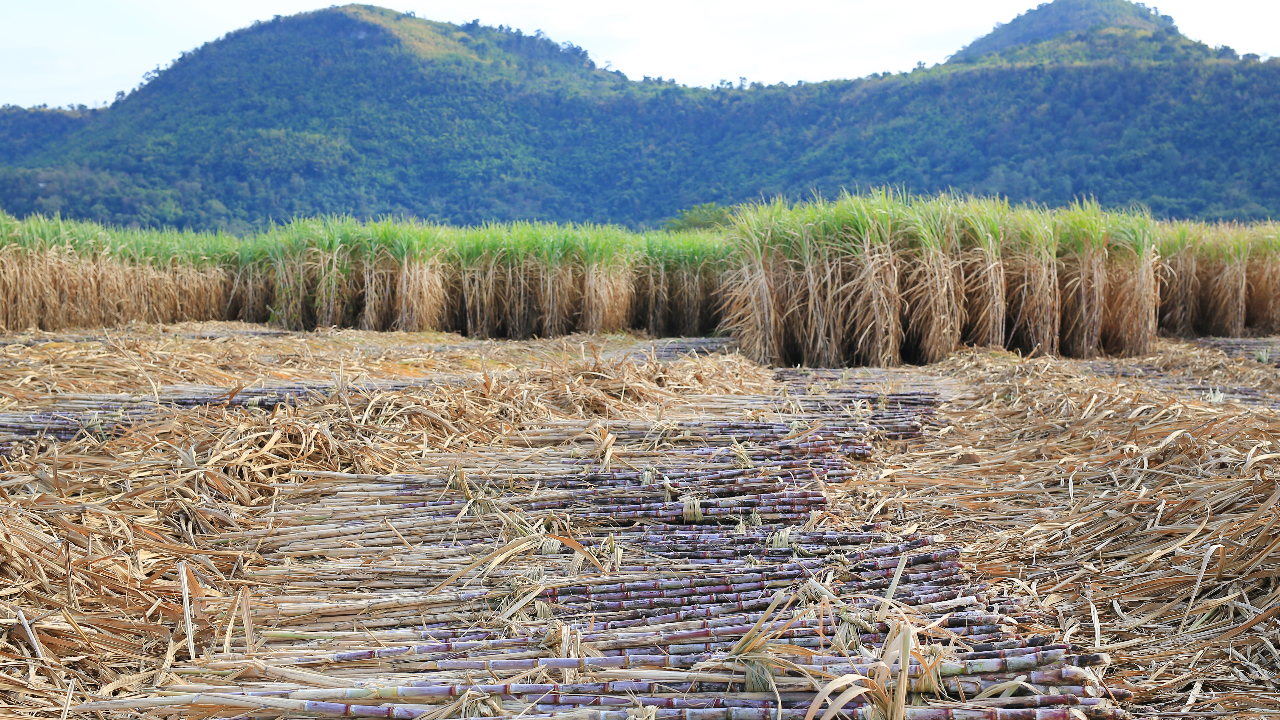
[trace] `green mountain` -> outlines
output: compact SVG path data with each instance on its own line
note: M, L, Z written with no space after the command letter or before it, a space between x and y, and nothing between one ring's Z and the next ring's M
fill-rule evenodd
M633 79L598 68L581 48L504 27L439 23L368 6L344 6L254 24L184 55L107 109L0 108L0 207L13 214L54 213L118 224L246 230L299 215L342 212L367 217L393 213L458 224L526 218L652 226L691 206L891 184L926 193L951 188L1059 205L1085 193L1112 207L1144 202L1160 216L1249 219L1280 215L1280 62L1208 47L1183 37L1171 23L1123 0L1056 0L998 29L991 37L1042 27L1018 45L997 38L996 49L916 72L798 85L689 88L661 78ZM983 50L985 38L963 52Z
M1045 41L1062 35L1086 32L1096 28L1120 28L1145 31L1176 30L1173 19L1126 0L1056 0L1050 3L1045 3L1005 24L998 24L991 33L975 41L952 56L949 62L969 62L984 56L1018 46Z

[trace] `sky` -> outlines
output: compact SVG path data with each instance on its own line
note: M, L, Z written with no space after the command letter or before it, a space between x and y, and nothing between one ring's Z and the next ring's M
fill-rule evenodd
M684 84L706 86L724 80L772 83L854 78L885 71L907 71L922 62L930 66L1036 4L1037 0L805 0L792 2L733 0L383 0L373 3L429 19L461 23L476 19L487 25L507 25L530 33L541 30L557 42L571 42L586 49L599 66L622 71L635 80L645 76L670 78ZM144 73L226 33L260 20L325 7L329 2L299 0L0 0L0 105L99 106L139 84ZM1161 13L1173 16L1184 34L1213 46L1229 45L1241 53L1280 55L1280 2L1269 0L1151 0Z

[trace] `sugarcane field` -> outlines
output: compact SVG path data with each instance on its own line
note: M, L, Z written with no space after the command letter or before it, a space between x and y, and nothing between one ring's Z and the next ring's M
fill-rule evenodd
M609 226L518 223L463 229L338 217L294 221L252 238L112 228L42 216L0 222L0 699L5 716L155 720L352 717L415 720L490 717L614 720L1039 720L1280 716L1280 225L1171 222L1082 202L1057 211L984 198L907 196L885 191L791 205L781 201L741 207L719 231L638 233Z

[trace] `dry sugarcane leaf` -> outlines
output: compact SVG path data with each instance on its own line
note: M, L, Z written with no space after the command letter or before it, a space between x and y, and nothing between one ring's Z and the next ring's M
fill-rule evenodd
M599 569L602 574L607 574L607 572L594 555L585 549L582 545L572 538L548 533L546 537L554 539L565 544L584 557Z

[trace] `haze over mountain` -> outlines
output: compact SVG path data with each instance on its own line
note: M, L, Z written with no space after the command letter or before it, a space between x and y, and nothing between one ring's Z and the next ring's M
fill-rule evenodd
M0 110L0 207L14 214L45 212L115 223L243 230L296 216L339 211L364 216L402 214L460 224L521 218L655 225L684 207L712 201L724 204L778 195L793 197L889 183L924 193L947 189L1008 195L1012 200L1064 204L1085 193L1111 206L1144 203L1160 216L1246 219L1280 215L1280 62L1208 47L1181 35L1171 19L1124 0L1055 0L1018 17L960 51L947 64L906 73L801 85L689 88L658 78L633 79L598 68L582 49L508 28L439 23L369 6L349 5L258 23L185 54L139 89L103 110L6 109Z

